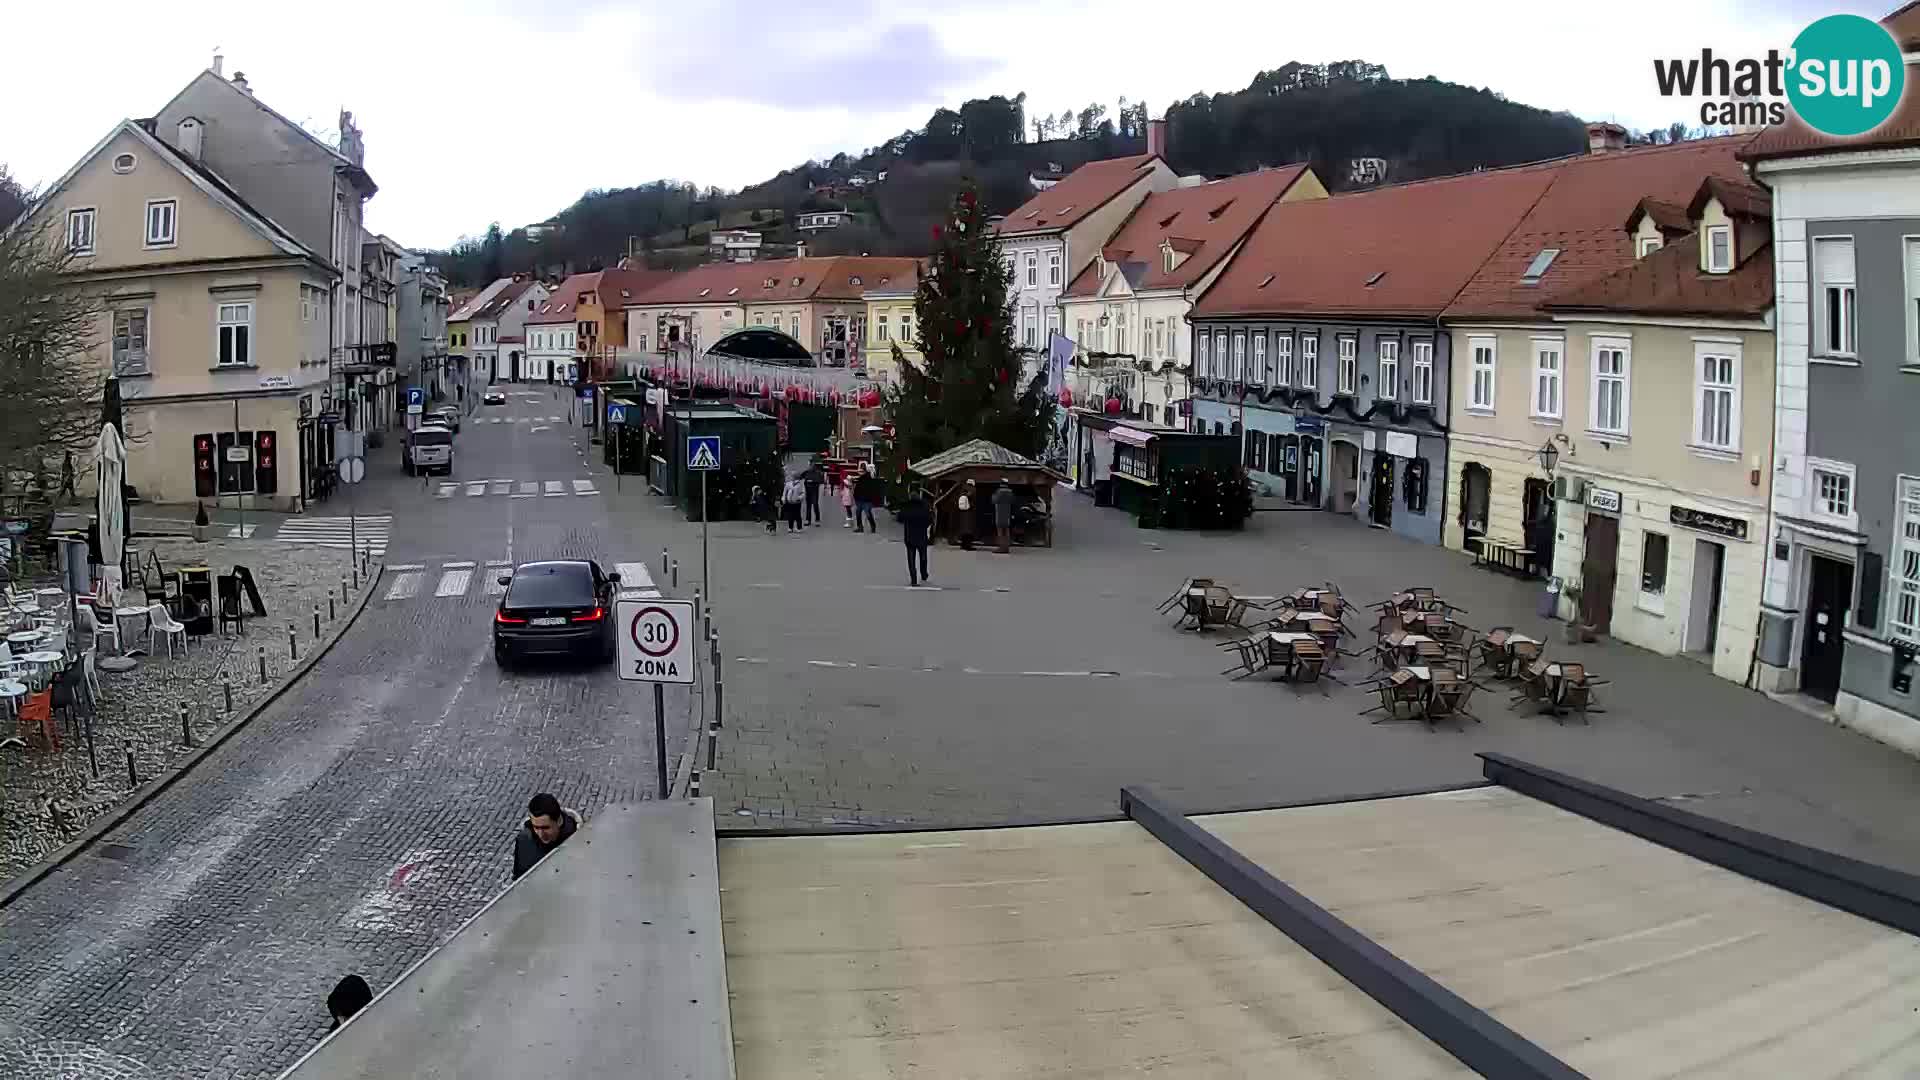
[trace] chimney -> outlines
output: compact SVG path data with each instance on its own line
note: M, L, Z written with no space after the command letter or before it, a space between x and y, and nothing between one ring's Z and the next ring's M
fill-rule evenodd
M1164 157L1166 153L1167 121L1162 119L1150 119L1147 124L1147 154Z
M178 124L176 146L184 156L197 161L202 158L204 126L194 117L183 118Z
M1626 129L1619 124L1608 122L1587 124L1590 154L1598 154L1625 149L1627 134Z
M807 246L805 241L800 241L796 243L795 258L807 258Z
M223 76L224 59L223 54L216 49L212 58L212 62L210 70L217 76Z
M231 83L240 91L251 96L251 91L247 80L244 73L236 71L235 75L231 79Z

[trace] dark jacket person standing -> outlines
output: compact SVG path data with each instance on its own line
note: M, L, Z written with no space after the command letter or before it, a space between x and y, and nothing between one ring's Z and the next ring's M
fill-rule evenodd
M517 880L549 853L566 841L577 831L580 819L576 811L562 808L554 794L541 793L533 796L528 805L528 817L516 837L512 877Z
M997 540L997 552L1008 553L1010 549L1010 531L1012 511L1015 499L1010 480L1003 478L991 497Z
M932 514L921 492L915 490L898 515L903 528L903 536L911 586L917 586L929 576L927 559L932 521Z
M804 490L805 521L807 525L819 526L821 517L819 497L821 487L825 480L823 468L816 462L809 466L803 474Z

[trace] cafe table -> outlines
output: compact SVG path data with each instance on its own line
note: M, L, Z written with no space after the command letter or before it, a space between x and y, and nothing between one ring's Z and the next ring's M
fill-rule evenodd
M115 608L113 613L123 656L128 655L134 651L131 647L132 635L125 624L129 621L146 618L150 620L150 609L145 606L123 606Z
M22 703L29 693L28 688L24 682L12 679L0 679L0 703L4 703L6 715L10 718L17 717Z
M23 651L29 650L41 643L47 636L47 631L39 629L31 629L13 632L7 635L6 640L8 645Z

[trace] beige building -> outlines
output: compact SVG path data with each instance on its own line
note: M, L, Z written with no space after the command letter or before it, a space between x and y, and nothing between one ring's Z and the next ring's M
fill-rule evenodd
M43 222L77 255L77 278L96 291L101 302L95 356L120 381L130 445L128 480L146 501L184 503L221 498L252 507L294 508L309 467L297 448L302 397L328 383L328 296L339 277L326 259L251 206L207 166L156 137L144 122L124 121L49 189L27 218L30 227Z
M894 354L896 347L907 361L918 367L923 358L918 345L915 302L917 293L917 274L914 278L867 289L864 296L867 333L864 348L864 368L869 378L881 386L896 384L901 377Z

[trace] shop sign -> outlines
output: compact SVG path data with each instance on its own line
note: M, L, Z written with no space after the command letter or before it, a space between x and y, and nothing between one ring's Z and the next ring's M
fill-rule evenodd
M1744 542L1748 540L1748 522L1744 519L1676 505L1670 508L1669 519L1673 525Z
M1589 486L1587 500L1589 507L1606 512L1617 513L1621 512L1622 502L1621 494L1616 490L1599 488L1595 486Z
M260 389L291 389L293 385L293 380L291 376L280 374L269 374L259 376L258 385Z
M1293 423L1295 432L1303 434L1322 434L1325 429L1325 419L1317 416L1295 416Z

